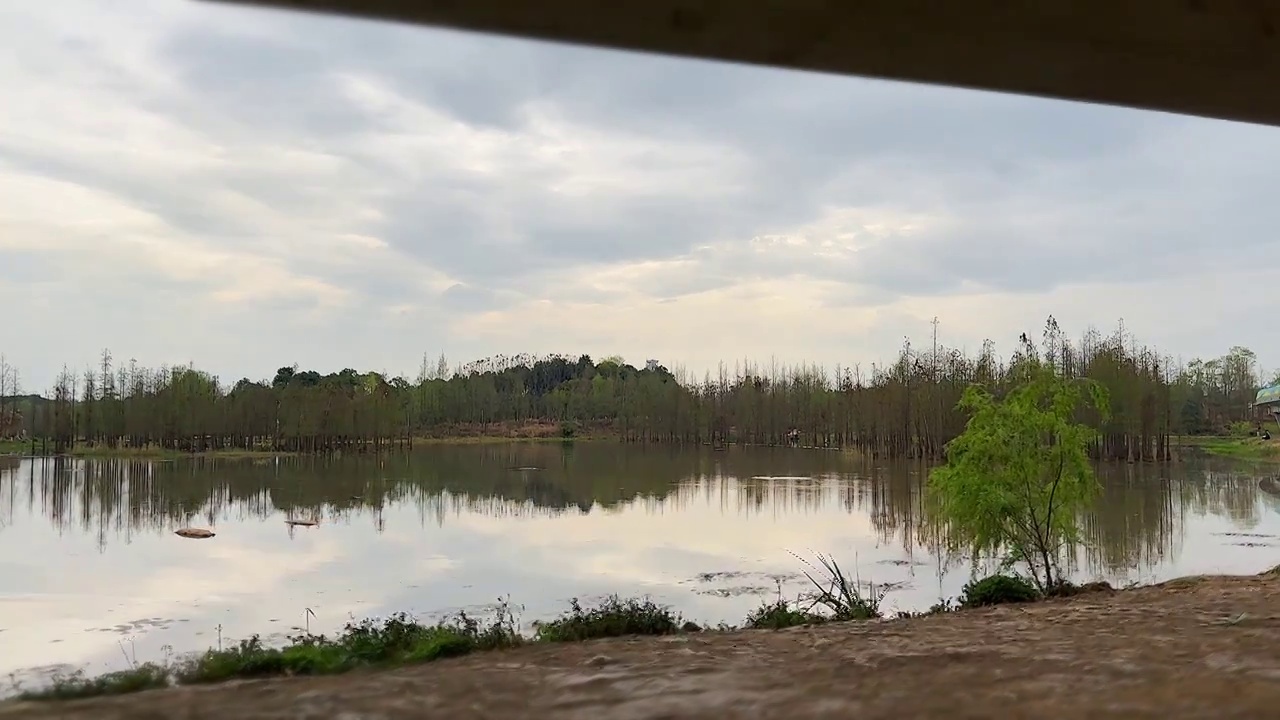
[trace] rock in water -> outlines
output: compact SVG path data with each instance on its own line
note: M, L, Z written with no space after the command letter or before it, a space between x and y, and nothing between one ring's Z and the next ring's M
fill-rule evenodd
M212 538L216 534L210 530L201 528L183 528L175 531L176 535L186 538L199 539Z

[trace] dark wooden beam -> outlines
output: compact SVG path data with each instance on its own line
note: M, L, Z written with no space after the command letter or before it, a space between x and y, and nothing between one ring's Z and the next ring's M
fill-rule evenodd
M774 66L1061 98L1268 124L1280 124L1280 0L751 0L216 0L374 18L498 34Z

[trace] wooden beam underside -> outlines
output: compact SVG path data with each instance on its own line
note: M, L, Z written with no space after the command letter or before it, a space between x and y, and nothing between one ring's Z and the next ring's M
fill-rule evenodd
M1275 125L1280 124L1280 0L900 0L428 0L215 0L225 2L340 14L523 37L755 64L1043 96Z

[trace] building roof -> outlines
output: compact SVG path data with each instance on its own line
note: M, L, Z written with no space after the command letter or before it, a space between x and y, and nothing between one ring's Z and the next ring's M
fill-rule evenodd
M1280 385L1275 385L1258 390L1255 400L1255 405L1275 403L1280 403Z

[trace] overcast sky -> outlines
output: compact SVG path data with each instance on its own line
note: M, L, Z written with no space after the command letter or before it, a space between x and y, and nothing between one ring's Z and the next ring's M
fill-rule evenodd
M0 5L0 350L22 370L28 389L45 389L62 363L83 368L105 347L148 365L193 362L228 379L269 377L281 364L415 373L424 352L461 361L501 352L619 354L637 365L649 357L697 371L734 357L862 364L891 358L905 335L927 342L937 315L942 342L974 349L988 336L1004 351L1052 313L1073 337L1092 323L1109 330L1121 317L1139 339L1186 358L1250 345L1268 367L1280 363L1280 335L1270 325L1280 251L1272 236L1280 208L1280 130L1106 107L569 47L351 20L162 0L59 0Z

